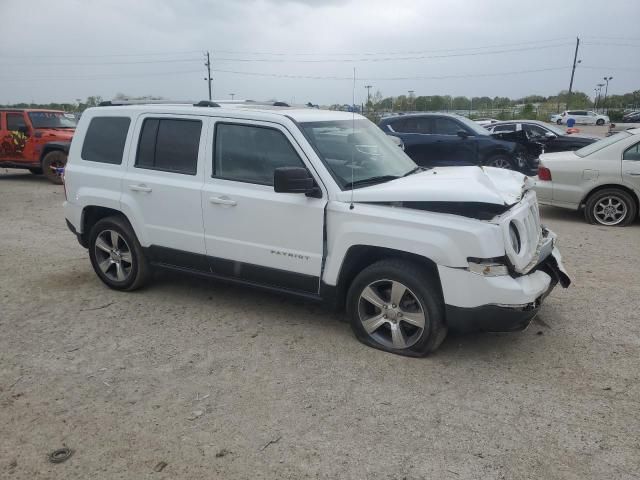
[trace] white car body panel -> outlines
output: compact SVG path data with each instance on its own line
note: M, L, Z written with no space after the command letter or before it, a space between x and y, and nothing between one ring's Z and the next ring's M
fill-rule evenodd
M465 307L487 304L521 305L531 303L551 287L551 277L540 271L529 273L537 258L542 232L531 180L517 172L487 167L449 167L430 170L385 183L342 191L295 122L364 118L350 113L287 109L282 113L259 109L146 106L90 108L83 115L73 140L65 173L68 199L65 203L65 216L78 234L83 234L82 213L86 206L108 207L125 214L143 247L158 246L292 273L317 277L330 286L336 286L347 252L354 246L380 247L422 256L437 265L448 305ZM269 186L212 178L212 146L215 123L222 120L260 125L265 124L278 129L287 137L322 191L322 198L277 193ZM136 147L142 122L147 116L193 118L203 120L196 176L135 168ZM83 161L80 154L87 127L94 116L130 116L132 122L127 137L122 166ZM489 219L395 206L396 202L453 202L461 204L485 204L504 207L505 213ZM515 280L511 276L489 277L470 272L468 258L491 259L506 256L521 275ZM522 227L523 245L520 254L513 251L509 237L509 225L512 221Z

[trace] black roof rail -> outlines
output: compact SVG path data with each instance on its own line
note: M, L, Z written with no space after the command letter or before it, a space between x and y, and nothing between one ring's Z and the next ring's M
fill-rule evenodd
M220 107L220 105L218 103L206 100L202 100L197 103L194 103L193 106L202 107Z
M206 100L195 102L193 100L187 101L165 100L107 100L99 103L98 106L104 107L107 106L115 106L138 105L189 105L201 107L221 107L218 103Z

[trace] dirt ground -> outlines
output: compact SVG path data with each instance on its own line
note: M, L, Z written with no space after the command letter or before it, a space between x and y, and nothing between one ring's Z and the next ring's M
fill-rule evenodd
M424 359L403 358L368 348L354 340L347 323L318 306L269 294L173 274L164 274L142 292L120 293L107 289L92 272L87 255L63 223L63 188L27 173L2 170L0 184L0 479L304 479L640 479L640 222L626 228L606 228L587 225L580 214L543 207L543 219L558 233L566 267L574 277L574 286L554 291L529 329L521 333L450 336L436 354ZM49 464L46 454L65 445L74 451L65 463Z

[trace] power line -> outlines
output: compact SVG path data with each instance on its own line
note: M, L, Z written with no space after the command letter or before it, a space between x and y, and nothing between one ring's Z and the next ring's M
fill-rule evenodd
M486 73L475 73L455 75L427 76L420 75L416 76L392 77L359 77L358 80L367 81L385 81L408 80L435 80L464 78L487 77L495 77L502 76L565 70L571 68L565 65L560 67L552 67L540 69L513 71L508 72ZM213 69L214 73L224 73L251 76L280 78L299 79L322 80L352 80L352 77L344 76L326 76L306 75L284 74L261 72L253 72L218 69Z
M201 73L201 70L188 70L186 71L152 72L147 73L127 74L106 74L88 75L60 76L52 76L48 75L44 76L18 77L12 75L5 77L0 77L0 81L5 82L16 81L20 82L31 81L67 80L89 80L112 79L162 76L185 75L190 74Z
M189 59L169 59L155 60L111 62L66 62L44 63L40 62L36 63L4 63L3 66L55 66L60 65L69 66L73 65L88 66L115 65L151 64L166 63L180 63L199 62L202 60L198 58L193 58Z
M85 54L75 55L71 54L61 55L0 55L0 58L18 58L22 59L27 58L97 58L120 57L131 57L154 56L163 56L187 54L201 53L201 50L191 50L187 51L171 51L159 52L137 53L106 54Z
M390 52L337 52L333 53L327 52L322 53L316 52L266 52L239 50L215 50L215 53L251 55L291 56L316 56L320 55L333 56L356 56L360 55L365 56L388 55L407 55L446 52L467 51L481 50L488 48L493 48L512 47L524 45L539 44L544 44L561 41L566 42L572 39L569 37L559 37L561 38L524 42L516 43L512 42L507 44L497 44L474 47L453 48Z
M431 55L421 55L398 57L387 57L348 59L285 59L279 58L275 59L253 58L232 58L216 57L216 61L221 62L274 63L345 63L368 62L378 62L427 59L442 58L448 58L472 56L494 55L504 53L520 52L530 50L541 50L563 46L572 45L572 43L561 43L549 45L524 48L514 48L490 51L461 53L453 54Z

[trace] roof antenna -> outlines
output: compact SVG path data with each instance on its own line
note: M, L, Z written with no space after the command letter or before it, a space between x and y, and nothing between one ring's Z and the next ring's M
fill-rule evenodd
M356 74L356 69L357 68L353 67L353 74L352 97L352 103L351 107L352 113L352 139L355 140L355 96ZM354 150L355 146L352 146L351 151L351 196L349 209L352 210L354 209L353 197L354 191Z

